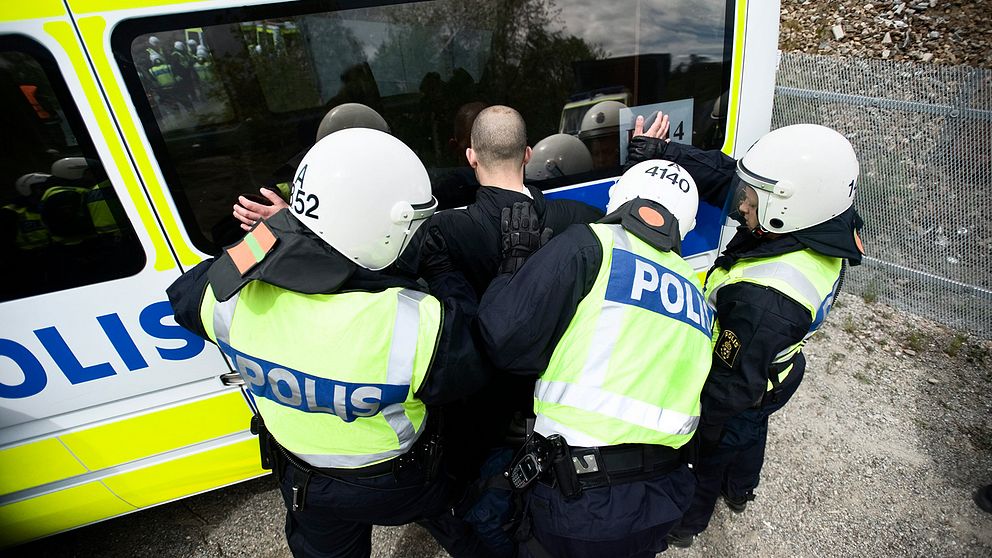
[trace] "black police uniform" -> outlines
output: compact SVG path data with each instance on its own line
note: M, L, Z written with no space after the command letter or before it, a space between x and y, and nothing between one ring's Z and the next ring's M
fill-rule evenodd
M371 466L377 470L364 476L359 470L344 477L337 472L315 474L303 481L303 498L294 500L293 487L299 488L308 468L305 463L291 462L285 457L276 459L276 469L287 508L286 532L290 548L295 556L368 557L371 552L371 525L399 525L420 520L428 530L434 531L433 517L443 515L450 506L451 482L446 473L431 474L429 459L393 459L395 467ZM251 280L263 281L293 291L310 294L327 294L346 291L378 292L393 287L422 290L416 281L389 268L382 271L370 271L355 265L304 227L285 209L265 221L278 239L277 247L243 278L233 270L234 280L217 280L216 270L210 271L213 260L202 262L177 280L167 291L178 324L207 339L200 317L200 306L205 289L213 287L221 298ZM443 321L432 364L417 397L428 406L441 405L465 396L480 388L488 378L470 334L470 324L475 317L476 303L467 297L450 297L445 293L434 293L443 303ZM431 440L431 424L419 440ZM293 502L302 503L302 509L292 511ZM449 548L453 555L471 556Z
M676 449L630 444L622 447L636 453L636 471L623 475L597 472L595 481L577 476L584 487L579 498L566 497L559 488L563 483L546 478L536 483L528 497L528 509L524 527L532 529L534 537L522 543L520 550L522 556L540 556L545 555L598 558L604 556L651 557L667 548L665 537L690 504L695 480ZM502 371L534 379L547 369L552 355L573 318L580 303L593 287L603 262L601 243L589 227L576 225L557 235L513 275L501 274L494 279L481 302L478 321L483 343L494 366ZM638 228L630 225L634 211L625 211L636 203L662 207L649 201L630 202L599 222L622 223L626 230L659 249L678 251L677 224L673 216L668 222L672 228L664 237L640 220Z
M779 351L803 339L811 324L810 312L793 300L772 289L749 283L735 283L722 288L717 292L716 313L722 329L734 331L742 343L732 367L716 356L701 396L701 418L697 431L700 447L700 456L695 468L698 481L692 505L672 534L683 542L706 529L721 492L739 511L753 497L763 463L769 416L784 406L799 387L805 370L805 359L801 352L794 358L792 371L775 391L766 392L772 362ZM739 259L775 256L809 248L828 256L845 259L852 265L859 265L862 255L855 242L854 232L862 226L861 218L853 208L822 224L800 231L774 237L755 237L745 226L741 227L714 265L729 270ZM735 160L716 150L704 151L691 146L635 137L641 155L672 160L686 168L696 181L701 193L725 196L738 182Z

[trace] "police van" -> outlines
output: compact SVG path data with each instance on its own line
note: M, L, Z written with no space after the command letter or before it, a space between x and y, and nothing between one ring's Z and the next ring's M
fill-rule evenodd
M463 113L472 103L511 105L523 114L532 144L559 131L565 106L597 90L620 91L606 150L616 156L578 171L548 176L537 184L554 197L571 197L602 207L617 176L635 116L661 110L672 115L672 140L739 155L770 126L779 3L738 0L648 0L621 4L572 0L294 1L240 1L154 0L33 0L0 6L0 108L4 141L0 156L0 461L0 547L9 546L259 476L258 442L248 431L250 412L245 396L220 378L232 369L218 349L176 325L164 291L178 276L243 234L230 213L238 195L283 182L313 139L326 110L344 103L364 103L382 114L394 134L417 152L437 182L438 197L450 207L465 203L439 186L465 179ZM698 271L712 264L726 223L726 208L704 206L683 250Z

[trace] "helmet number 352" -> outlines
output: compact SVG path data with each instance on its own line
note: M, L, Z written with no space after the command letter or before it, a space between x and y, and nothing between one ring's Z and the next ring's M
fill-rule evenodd
M672 184L678 186L681 191L688 193L690 186L689 181L681 177L678 172L669 172L671 168L663 168L659 166L652 166L643 172L659 179L659 180L667 178Z
M307 194L303 189L305 176L307 169L307 165L303 165L300 170L294 181L294 186L292 196L292 203L293 211L297 214L313 218L318 218L316 211L319 205L319 198L314 194Z

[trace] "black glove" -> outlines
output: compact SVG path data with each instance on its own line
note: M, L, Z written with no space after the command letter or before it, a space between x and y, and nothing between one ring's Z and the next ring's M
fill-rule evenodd
M515 273L524 263L531 254L549 241L554 233L550 228L543 228L539 218L531 202L517 202L511 207L503 207L501 215L501 258L499 273Z
M446 243L438 227L434 226L430 226L424 241L420 257L419 274L425 279L429 281L445 273L454 271L455 267L450 258Z
M641 135L632 137L628 146L628 156L623 170L625 171L636 164L644 161L663 158L667 147L668 142L664 139Z

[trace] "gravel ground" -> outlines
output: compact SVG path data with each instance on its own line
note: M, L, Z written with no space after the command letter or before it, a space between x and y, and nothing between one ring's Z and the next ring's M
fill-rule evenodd
M945 0L781 0L782 15L779 45L782 50L822 54L835 54L869 59L875 58L992 68L992 0Z

